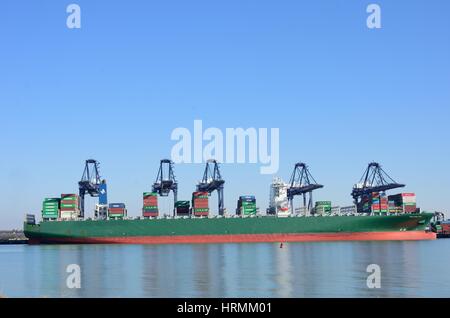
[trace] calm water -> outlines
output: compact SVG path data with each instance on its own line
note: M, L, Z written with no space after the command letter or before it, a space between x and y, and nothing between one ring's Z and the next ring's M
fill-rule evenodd
M125 246L117 245L28 246L0 246L0 293L9 297L207 297L444 297L450 297L450 240L439 240L432 242L353 242L331 243L291 243L280 249L279 244L178 245L155 246L133 245ZM366 282L368 275L365 270L369 264L377 264L382 268L381 290L368 290ZM69 264L79 264L81 268L81 289L73 290L66 288L66 269Z

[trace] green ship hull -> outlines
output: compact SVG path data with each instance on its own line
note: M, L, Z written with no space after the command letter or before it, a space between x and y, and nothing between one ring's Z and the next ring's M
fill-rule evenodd
M139 220L96 220L74 221L48 221L37 224L24 224L24 232L31 244L148 244L213 243L268 242L337 241L360 240L431 240L436 239L436 234L426 231L433 215L428 213L391 216L332 216L310 217L289 217L285 218L268 216L236 218L178 218Z

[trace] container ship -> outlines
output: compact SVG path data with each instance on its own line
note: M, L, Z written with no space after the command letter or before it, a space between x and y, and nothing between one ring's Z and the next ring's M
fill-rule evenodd
M385 191L405 186L393 181L377 163L370 163L361 180L353 189L354 204L345 207L333 206L331 201L313 201L312 192L323 187L315 181L304 162L296 164L289 184L276 177L271 184L269 206L264 213L258 209L255 195L243 195L238 198L235 213L229 214L224 207L224 181L221 175L218 162L214 160L207 161L203 179L198 184L190 200L178 201L178 185L173 172L173 163L169 160L161 160L157 178L150 192L143 192L142 213L139 217L129 217L125 203L108 203L106 181L100 178L97 160L86 160L85 167L78 194L63 194L57 197L44 199L42 205L41 222L37 223L35 215L28 214L24 226L24 232L30 244L180 244L243 243L269 242L358 241L419 240L435 240L437 235L428 229L434 214L421 211L416 205L415 193L401 193L388 196ZM159 213L158 197L168 197L171 192L174 198L174 208L169 215ZM84 208L85 194L98 198L93 217L86 218ZM218 215L210 214L209 199L213 191L218 193ZM303 204L296 209L294 199L298 196Z

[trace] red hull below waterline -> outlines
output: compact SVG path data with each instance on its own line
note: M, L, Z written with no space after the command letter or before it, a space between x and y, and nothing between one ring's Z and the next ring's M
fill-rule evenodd
M403 232L367 232L345 233L323 233L301 234L254 234L232 235L201 235L179 236L152 236L130 237L97 237L75 238L36 238L30 239L29 244L133 244L212 244L235 243L277 243L300 242L321 242L344 241L407 241L434 240L437 238L435 233L420 231L407 231Z

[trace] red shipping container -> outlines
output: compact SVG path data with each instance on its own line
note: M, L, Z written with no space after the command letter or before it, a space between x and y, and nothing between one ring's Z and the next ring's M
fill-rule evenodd
M207 203L210 201L207 199L194 199L193 202L198 203Z
M158 212L143 212L143 216L146 217L158 217L159 213L158 215Z
M208 216L209 214L209 212L194 212L194 216Z
M407 213L414 213L416 211L416 207L412 206L405 206L404 208L404 212Z
M210 206L207 204L194 204L194 205L193 207L198 209L199 208L207 208Z
M65 200L60 202L62 203L60 204L77 204L80 202L77 200Z
M125 209L121 208L109 208L109 213L114 214L123 214L125 213Z
M450 234L450 224L444 223L442 225L441 223L442 231L445 234Z
M372 208L380 209L384 210L388 208L388 205L383 205L375 204L377 205L372 205Z

